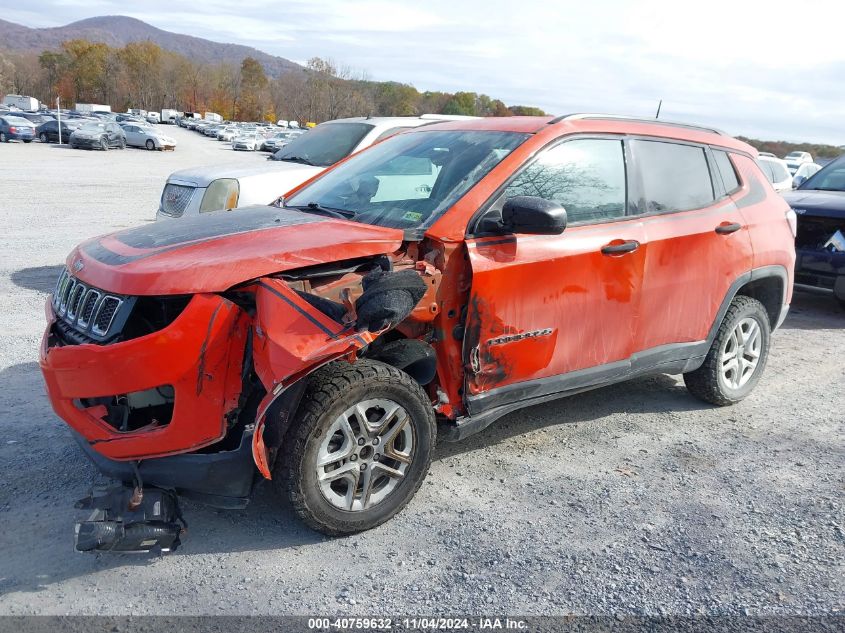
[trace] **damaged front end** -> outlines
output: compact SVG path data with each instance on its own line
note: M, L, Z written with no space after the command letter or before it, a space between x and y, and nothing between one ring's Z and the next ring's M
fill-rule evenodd
M435 380L437 364L432 323L439 313L437 294L441 273L429 262L404 252L301 268L248 281L226 291L155 297L121 295L98 288L65 271L46 307L48 327L41 345L40 363L53 409L68 423L85 454L113 483L96 488L76 506L93 512L76 526L77 551L171 551L178 548L184 525L178 503L180 495L220 508L242 508L247 504L256 480L272 477L273 462L298 404L307 375L328 362L366 357L382 360L404 370L424 386Z

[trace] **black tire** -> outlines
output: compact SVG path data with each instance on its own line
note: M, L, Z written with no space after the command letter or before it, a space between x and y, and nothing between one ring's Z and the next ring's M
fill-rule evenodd
M6 143L10 141L9 140L5 133L0 132L0 142Z
M118 145L119 149L124 150L126 147L126 142L125 138L121 138Z
M430 400L420 386L407 374L391 366L373 360L359 360L352 364L342 361L331 363L310 376L300 405L285 437L273 470L273 480L278 492L287 498L302 521L315 530L331 536L340 536L371 529L393 517L406 505L418 490L429 469L436 440L436 424ZM317 456L322 444L331 441L327 433L338 418L353 405L372 399L385 399L398 404L406 410L413 439L409 463L399 483L389 484L394 479L380 474L373 481L374 488L380 482L396 486L384 498L368 508L348 510L334 506L321 489L317 476ZM367 444L360 447L360 464L364 462L364 451L372 448ZM342 461L354 470L357 456ZM390 457L382 454L380 464L389 466ZM356 479L355 491L363 484ZM379 450L386 452L387 441Z
M109 148L108 142L106 138L105 137L101 137L100 142L100 147L103 151L107 151Z
M683 375L685 384L692 395L706 402L719 406L726 406L734 404L742 400L754 389L764 371L769 351L771 327L768 315L764 307L758 300L743 295L739 295L734 298L720 326L716 336L701 367ZM752 373L745 383L735 388L726 381L721 370L722 354L733 332L742 321L749 318L754 320L760 328L760 346L757 364Z
M46 134L47 133L42 132L39 136L39 138L40 142L45 143L49 142L48 141L48 138Z
M29 140L23 140L23 143L27 144L32 142L31 139Z
M145 144L146 149L150 151L152 151L156 149L155 143L152 139L148 139Z

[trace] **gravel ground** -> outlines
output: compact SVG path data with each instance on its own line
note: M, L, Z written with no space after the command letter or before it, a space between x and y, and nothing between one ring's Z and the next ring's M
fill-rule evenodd
M246 511L219 511L188 502L183 508L192 527L179 552L171 556L81 555L72 552L73 501L83 496L95 472L83 457L45 398L36 359L43 323L43 304L67 252L83 238L152 220L164 179L173 169L214 162L260 163L264 155L235 153L195 134L176 128L177 152L155 154L139 150L88 152L35 144L0 145L4 258L0 262L0 520L0 614L386 614L498 613L525 614L830 614L845 611L845 521L843 517L845 449L845 312L827 298L797 294L787 324L774 336L772 354L761 384L745 402L724 410L704 405L688 395L678 377L658 376L613 386L516 413L461 444L441 444L425 484L405 512L378 529L349 538L327 539L301 526L268 486L260 486Z

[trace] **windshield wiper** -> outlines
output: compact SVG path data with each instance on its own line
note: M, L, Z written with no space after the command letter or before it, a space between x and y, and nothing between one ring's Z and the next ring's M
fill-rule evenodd
M286 205L285 208L294 209L305 212L315 212L341 219L353 219L357 216L356 212L344 209L325 207L316 202L310 202L304 206L290 206Z
M288 157L284 157L277 159L281 161L294 162L299 163L311 166L317 166L317 165L305 157L292 156Z

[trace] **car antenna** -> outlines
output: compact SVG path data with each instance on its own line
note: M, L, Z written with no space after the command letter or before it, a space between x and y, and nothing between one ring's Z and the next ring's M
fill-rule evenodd
M662 99L660 99L655 117L655 119L659 119L660 112L662 105Z

